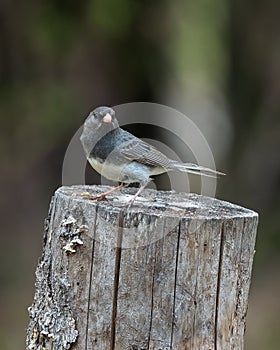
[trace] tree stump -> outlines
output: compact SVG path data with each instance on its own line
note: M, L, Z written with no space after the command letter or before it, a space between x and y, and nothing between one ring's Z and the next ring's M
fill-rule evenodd
M29 308L30 320L27 337L27 349L54 350L70 349L81 350L106 350L183 349L210 350L243 349L244 333L258 216L255 212L223 201L198 195L163 191L145 190L129 210L124 205L136 191L130 188L111 195L104 201L89 200L89 193L94 195L108 190L108 186L73 186L58 188L52 201L45 228L43 253L36 271L36 288L33 305Z

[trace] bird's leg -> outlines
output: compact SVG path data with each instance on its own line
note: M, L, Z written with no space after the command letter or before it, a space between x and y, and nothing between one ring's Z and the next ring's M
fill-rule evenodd
M123 184L123 183L118 186L110 190L100 194L96 196L88 197L87 198L87 199L94 200L101 200L106 198L106 196L116 191L117 191L126 186L126 184Z
M129 202L128 204L128 208L130 208L133 204L135 200L141 193L147 185L149 182L149 181L147 182L140 186L140 187L136 193L133 197Z

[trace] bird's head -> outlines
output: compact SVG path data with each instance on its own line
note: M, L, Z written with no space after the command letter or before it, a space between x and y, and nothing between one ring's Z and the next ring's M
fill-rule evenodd
M83 131L80 138L86 154L89 154L95 145L101 138L114 129L119 128L118 122L115 116L115 111L111 108L106 106L102 106L96 108L90 112L87 118L84 123Z
M92 130L92 131L100 129L110 130L114 129L118 127L118 123L116 118L115 115L115 111L111 108L106 106L96 107L93 111L91 111L85 122L85 127L86 127Z

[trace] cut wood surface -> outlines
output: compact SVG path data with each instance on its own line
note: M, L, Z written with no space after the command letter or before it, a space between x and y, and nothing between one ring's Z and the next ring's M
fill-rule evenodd
M36 271L35 299L29 309L30 319L27 336L27 349L52 350L72 349L77 350L142 350L146 349L161 350L181 349L210 350L243 349L244 335L258 216L255 212L230 203L198 195L165 191L145 190L130 209L124 206L136 191L130 187L108 196L108 200L98 201L90 200L89 197L108 190L109 186L72 186L59 188L53 197L45 227L43 252Z

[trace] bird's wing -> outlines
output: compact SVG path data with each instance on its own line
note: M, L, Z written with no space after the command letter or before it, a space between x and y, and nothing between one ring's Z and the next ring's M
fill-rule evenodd
M122 156L124 156L127 160L132 161L136 161L140 163L145 165L157 167L161 167L167 169L169 169L171 161L163 154L154 147L147 143L135 137L134 137L122 144L121 151Z

